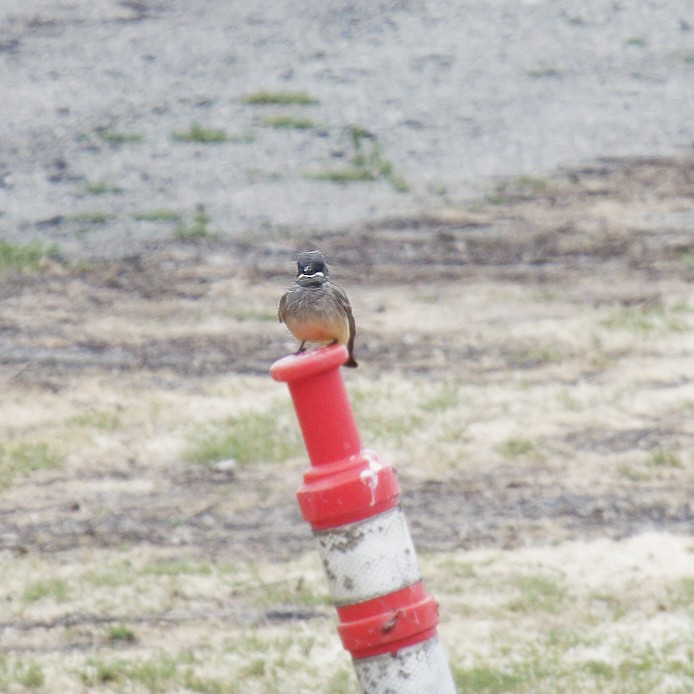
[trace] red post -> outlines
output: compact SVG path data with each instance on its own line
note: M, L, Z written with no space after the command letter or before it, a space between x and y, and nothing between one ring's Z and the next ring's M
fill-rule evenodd
M424 590L407 524L398 503L400 489L394 469L371 451L363 449L339 367L348 359L347 349L341 344L282 358L271 367L271 374L274 379L288 384L311 464L297 495L303 516L312 525L340 622L338 630L345 648L351 653L359 680L368 694L396 691L400 694L453 694L455 689L436 630L438 622L438 604Z

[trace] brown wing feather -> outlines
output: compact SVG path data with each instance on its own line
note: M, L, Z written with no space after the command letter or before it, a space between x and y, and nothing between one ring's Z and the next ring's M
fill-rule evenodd
M345 366L356 367L357 363L353 355L354 345L356 334L356 327L352 309L350 302L345 292L339 287L333 284L334 295L341 309L348 319L349 327L349 338L347 346L350 358L345 364Z
M278 319L280 323L284 323L285 321L286 310L288 297L287 292L279 299L278 310Z

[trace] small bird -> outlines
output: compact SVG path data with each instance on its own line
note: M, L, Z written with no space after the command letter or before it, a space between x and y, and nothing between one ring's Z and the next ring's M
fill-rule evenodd
M297 353L304 351L306 343L325 344L341 343L347 346L350 358L344 365L348 367L358 367L353 354L356 331L355 322L350 302L345 292L329 279L329 272L323 256L318 250L300 252L297 263L298 268L296 280L279 301L278 316L280 322L284 323L293 336L301 343Z

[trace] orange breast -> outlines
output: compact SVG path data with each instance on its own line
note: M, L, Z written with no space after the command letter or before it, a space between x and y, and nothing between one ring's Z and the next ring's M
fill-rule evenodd
M329 321L312 318L297 319L288 317L285 321L287 327L297 340L304 342L308 342L322 344L326 344L335 341L346 344L349 338L349 326L347 320L339 315L335 320Z

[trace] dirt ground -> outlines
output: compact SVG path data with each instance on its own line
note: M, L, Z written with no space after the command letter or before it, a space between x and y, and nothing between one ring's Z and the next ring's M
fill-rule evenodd
M621 388L633 389L633 400L653 400L652 411L640 414L640 421L600 420L579 430L557 427L546 440L547 455L515 465L469 464L442 478L423 469L403 470L405 504L419 548L449 550L484 545L512 546L577 537L626 537L646 528L683 532L692 531L691 480L692 430L691 421L691 296L693 240L689 229L694 184L691 159L610 161L553 182L542 192L506 189L497 204L485 204L475 213L451 210L435 218L397 219L309 238L270 242L171 244L155 252L75 270L49 258L43 272L5 277L2 288L4 307L0 332L6 433L38 429L49 413L31 413L31 398L36 397L38 410L60 400L62 413L99 408L99 382L121 394L151 389L203 393L236 375L259 377L292 345L274 319L274 302L291 275L295 249L317 245L334 260L338 277L351 291L359 320L360 379L377 380L387 373L424 381L454 379L491 389L523 379L537 390L561 383L568 392L595 387L608 394ZM286 490L292 480L267 480L266 469L245 469L230 475L207 468L182 467L174 457L155 469L132 452L105 469L85 467L4 492L2 525L7 548L44 552L143 541L167 547L172 541L170 518L185 508L186 543L210 558L234 552L288 557L309 547L309 537ZM686 464L648 481L606 478L601 464L586 470L585 460L661 449L678 450ZM592 317L625 309L626 342L596 345L589 323ZM239 512L232 498L253 493L261 479L273 489L268 498ZM649 326L673 309L681 312L677 326ZM194 400L179 416L198 419ZM109 499L108 490L115 480L126 489ZM683 399L681 411L674 409L674 395ZM557 454L569 464L551 465ZM99 500L99 516L87 511Z
M2 438L5 443L51 441L63 456L61 466L14 478L0 494L3 551L10 556L70 563L72 556L106 557L127 547L219 565L234 560L283 562L312 552L311 537L292 496L305 464L299 446L285 460L194 464L185 459L192 431L225 419L281 407L284 430L297 437L286 393L266 375L271 362L294 348L275 316L276 300L291 277L296 248L317 246L334 262L336 277L350 290L357 317L359 370L345 374L367 445L395 461L402 483L404 505L416 545L425 557L465 550L543 548L570 541L623 540L654 532L690 538L694 527L694 338L693 160L683 158L607 160L536 186L524 180L497 190L471 210L449 209L430 217L393 219L303 238L178 242L120 260L84 266L46 257L40 271L7 273L2 280L3 309L0 327ZM4 616L4 653L80 648L83 636L66 634L65 628L116 619L100 612L58 612L52 617ZM291 603L262 612L264 621L315 619L320 612ZM205 612L170 618L180 626L204 618Z

